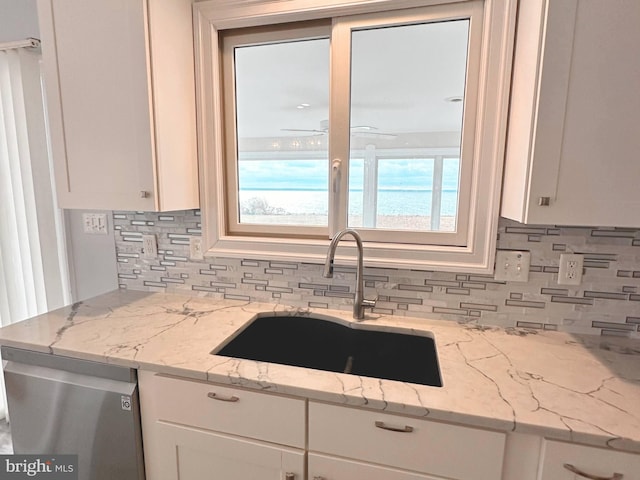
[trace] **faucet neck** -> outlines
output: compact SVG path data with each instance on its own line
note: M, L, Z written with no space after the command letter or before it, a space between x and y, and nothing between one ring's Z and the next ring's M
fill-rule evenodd
M345 229L335 234L330 243L327 254L323 276L330 279L333 275L333 269L335 253L338 245L341 239L348 234L352 236L356 242L357 250L356 279L355 294L353 314L355 319L363 319L365 303L364 296L363 265L363 246L361 238L358 232L353 229Z

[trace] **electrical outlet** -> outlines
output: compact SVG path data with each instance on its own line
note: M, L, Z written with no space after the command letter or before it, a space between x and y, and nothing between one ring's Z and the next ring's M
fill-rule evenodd
M148 235L142 235L143 244L142 249L142 257L149 259L156 258L158 253L156 237L153 233Z
M516 251L498 250L496 256L496 265L494 277L496 280L525 282L528 281L531 255L529 251Z
M561 254L559 263L558 284L565 285L580 285L582 280L584 256L580 254Z
M189 241L190 247L190 259L195 260L203 260L202 241L202 237L193 236L195 237L190 237Z

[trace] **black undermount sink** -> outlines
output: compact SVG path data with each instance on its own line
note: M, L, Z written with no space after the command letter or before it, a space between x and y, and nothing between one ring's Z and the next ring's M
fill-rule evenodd
M356 329L324 319L299 316L271 316L257 318L227 344L211 353L225 356L364 376L441 387L442 383L434 341L432 337L366 329L358 324Z

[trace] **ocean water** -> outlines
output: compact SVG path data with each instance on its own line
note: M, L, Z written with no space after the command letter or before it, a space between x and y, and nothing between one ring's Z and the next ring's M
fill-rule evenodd
M299 159L275 160L250 160L238 162L240 210L245 214L272 215L328 215L328 197L327 186L329 182L326 159ZM432 188L434 181L434 158L379 158L376 183L378 188L377 216L431 216ZM441 206L440 216L451 217L456 216L460 167L458 158L445 158L443 162ZM362 216L363 197L363 185L365 174L363 159L351 158L349 162L349 216Z
M328 192L324 190L296 189L276 189L272 190L244 189L239 191L240 207L251 208L252 204L266 205L279 214L312 214L326 215L328 211ZM410 215L431 216L432 190L415 190L381 189L378 193L378 215ZM457 211L457 190L443 190L441 201L441 216L455 216ZM355 190L351 192L349 200L349 212L353 215L362 215L362 191Z

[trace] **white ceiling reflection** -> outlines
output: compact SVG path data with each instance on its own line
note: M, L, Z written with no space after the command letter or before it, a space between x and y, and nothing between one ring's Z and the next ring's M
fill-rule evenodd
M352 131L397 134L423 132L460 132L463 103L449 101L464 94L468 31L468 21L463 20L357 31L352 35L352 127L362 127ZM327 126L329 89L329 39L303 41L236 48L236 79L238 136L242 138L305 137L322 135Z

